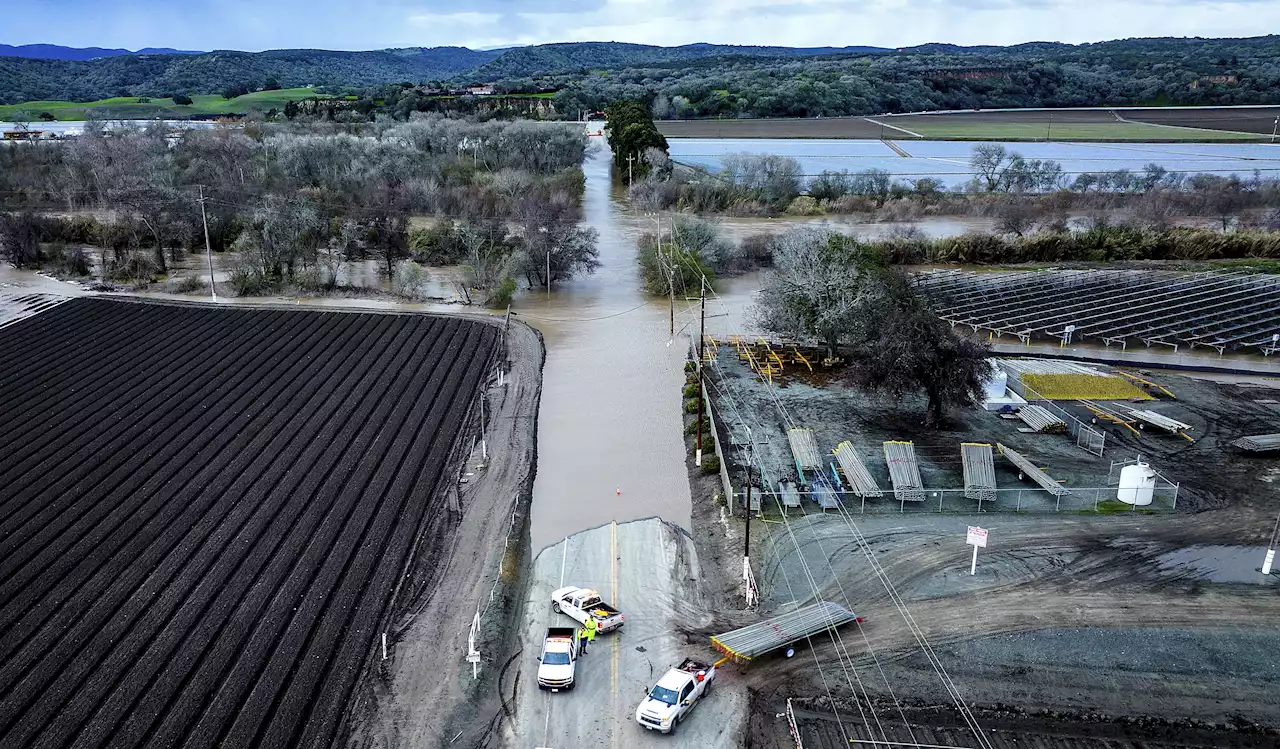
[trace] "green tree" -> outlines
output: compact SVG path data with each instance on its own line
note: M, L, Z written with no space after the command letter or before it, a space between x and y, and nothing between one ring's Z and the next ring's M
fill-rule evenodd
M970 405L977 401L989 371L984 344L959 335L930 309L926 300L912 289L905 275L896 270L877 272L860 302L856 315L861 318L864 334L858 342L854 380L862 388L886 393L898 400L911 393L923 391L927 400L925 427L936 428L943 423L947 407Z
M658 131L650 114L649 107L639 100L621 100L610 104L606 111L606 138L614 156L614 165L620 170L627 166L634 176L644 176L649 168L649 161L643 157L648 149L657 149L666 155L668 151L668 144L665 137Z

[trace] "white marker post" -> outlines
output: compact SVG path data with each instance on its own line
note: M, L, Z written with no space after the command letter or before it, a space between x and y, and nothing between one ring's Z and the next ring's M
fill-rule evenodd
M980 527L970 526L968 528L966 543L973 546L973 552L971 566L971 575L976 575L976 564L978 548L987 546L988 531Z
M1269 549L1266 553L1263 566L1261 570L1263 575L1271 575L1272 568L1276 553L1275 549Z

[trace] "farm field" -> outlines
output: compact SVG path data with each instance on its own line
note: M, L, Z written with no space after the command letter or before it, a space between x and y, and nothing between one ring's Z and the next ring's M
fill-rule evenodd
M825 118L666 120L655 122L664 136L671 138L812 139L883 139L908 141L917 138L967 140L1048 140L1177 142L1182 141L1269 141L1280 107L1221 107L1211 108L1078 109L983 111Z
M399 581L413 568L435 567L447 553L416 540L446 512L437 491L495 348L497 328L479 322L430 316L208 307L78 298L0 329L0 409L7 425L0 437L0 699L0 746L329 746L343 733L348 704L392 612Z
M265 112L273 108L282 110L286 103L318 96L312 87L255 92L228 100L219 95L191 95L192 105L176 105L170 98L152 98L148 103L140 103L137 97L119 97L91 102L37 101L13 105L0 105L0 120L12 120L16 112L23 112L31 119L33 129L37 127L41 112L47 112L55 116L58 121L71 121L84 120L88 110L105 119L160 118L178 118L200 115L242 113L257 111Z
M924 138L966 140L1076 140L1099 141L1250 141L1259 139L1259 134L1235 131L1228 126L1237 121L1222 110L1200 116L1213 119L1218 129L1191 128L1182 123L1151 124L1157 120L1136 121L1123 111L1101 110L1025 110L1018 111L962 112L930 114L897 115L875 118L877 122L895 125Z
M661 120L654 121L657 127L666 138L759 138L820 139L870 139L910 137L862 117L840 117L833 118L749 119Z

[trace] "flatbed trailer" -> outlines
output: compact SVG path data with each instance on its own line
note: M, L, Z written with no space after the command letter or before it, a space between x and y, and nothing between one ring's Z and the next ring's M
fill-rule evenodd
M713 646L727 656L740 660L749 660L810 637L852 622L862 622L861 618L847 608L831 602L819 602L777 615L764 621L712 637Z

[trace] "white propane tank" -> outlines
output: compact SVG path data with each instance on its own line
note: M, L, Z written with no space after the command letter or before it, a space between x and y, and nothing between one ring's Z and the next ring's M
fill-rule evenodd
M1008 376L1006 372L993 362L990 365L990 378L985 383L983 387L984 393L984 400L998 399L1004 397L1006 392Z
M1126 466L1121 469L1118 493L1118 500L1127 504L1139 506L1152 504L1155 485L1155 472L1147 463L1139 462L1133 465Z

